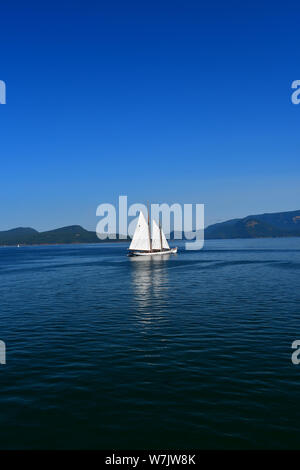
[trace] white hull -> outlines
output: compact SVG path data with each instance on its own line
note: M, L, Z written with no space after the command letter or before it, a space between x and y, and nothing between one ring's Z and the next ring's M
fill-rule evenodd
M133 251L128 255L131 256L149 256L162 255L166 255L173 254L177 253L177 247L167 250L151 252Z

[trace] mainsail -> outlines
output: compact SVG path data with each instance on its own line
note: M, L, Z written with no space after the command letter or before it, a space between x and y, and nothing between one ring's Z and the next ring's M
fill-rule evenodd
M140 212L140 213L134 235L130 245L129 250L135 250L150 251L150 245L149 234L148 225L142 212Z

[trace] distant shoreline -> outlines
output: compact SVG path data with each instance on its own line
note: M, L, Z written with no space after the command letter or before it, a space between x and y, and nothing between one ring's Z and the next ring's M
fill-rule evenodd
M104 240L100 242L76 242L56 243L39 243L27 244L23 243L15 244L0 244L0 248L9 247L32 247L37 246L35 247L42 246L50 246L79 245L101 245L111 243L128 243L131 241L127 240Z
M267 213L255 215L251 215L241 219L233 219L223 222L211 225L204 229L204 240L246 239L269 238L287 238L300 237L300 210L285 212ZM56 245L89 244L118 243L126 241L129 243L131 239L126 235L122 239L122 234L114 233L108 234L106 233L102 234L111 238L102 240L98 238L98 234L93 231L89 231L78 225L71 225L47 231L40 232L30 227L18 227L10 230L0 231L0 246L41 246ZM185 233L182 229L177 232L171 231L170 236L170 241L177 240L176 234ZM188 241L190 240L183 235L182 239Z
M0 248L32 247L53 246L88 245L97 245L102 246L100 245L106 244L125 243L129 244L130 240L104 240L100 242L81 242L59 243L51 243L29 244L12 244L0 245ZM239 240L257 240L286 239L300 239L300 235L291 235L289 236L279 236L263 237L265 236L259 237L244 237L222 238L205 238L204 241L216 241ZM175 239L167 240L171 243L191 241L184 238L180 239Z

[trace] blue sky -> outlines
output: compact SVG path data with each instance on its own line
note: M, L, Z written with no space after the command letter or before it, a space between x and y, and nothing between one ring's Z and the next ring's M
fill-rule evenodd
M74 223L95 230L97 205L103 202L115 203L119 195L127 194L130 202L158 202L205 203L206 224L255 213L300 209L299 159L300 107L291 103L291 82L300 78L300 57L299 3L295 2L254 2L246 6L240 2L162 1L157 2L109 1L60 1L46 2L7 2L1 5L0 46L1 50L0 77L7 84L7 105L0 105L0 139L1 171L0 175L1 217L0 230L29 225L41 231Z

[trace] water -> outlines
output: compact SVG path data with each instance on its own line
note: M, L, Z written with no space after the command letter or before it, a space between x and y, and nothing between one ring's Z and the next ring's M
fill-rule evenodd
M300 337L299 307L300 239L207 241L202 252L182 251L168 259L126 258L126 244L0 248L0 338L7 343L7 364L0 367L0 448L112 448L116 449L143 448L299 448L298 428L300 416L300 367L291 363L291 343Z

